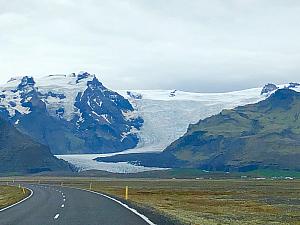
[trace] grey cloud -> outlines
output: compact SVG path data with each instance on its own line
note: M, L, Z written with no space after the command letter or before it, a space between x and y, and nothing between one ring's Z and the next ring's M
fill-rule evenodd
M155 1L138 0L106 1L88 0L84 1L74 0L27 0L23 1L13 0L0 0L0 83L6 82L13 75L31 75L40 76L48 74L77 72L83 70L98 74L99 78L108 86L115 89L177 89L197 91L227 91L259 86L267 82L282 83L299 80L300 61L300 2L296 0L221 0L201 1L197 0L181 1L177 0Z

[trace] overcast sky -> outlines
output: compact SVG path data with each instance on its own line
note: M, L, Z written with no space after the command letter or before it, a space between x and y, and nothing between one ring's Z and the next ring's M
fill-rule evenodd
M130 0L102 0L0 0L0 82L4 84L11 76L31 75L36 77L51 74L67 74L84 70L96 74L105 85L114 89L178 89L190 91L209 92L235 90L259 86L267 82L282 83L293 81L300 81L300 0L294 0Z

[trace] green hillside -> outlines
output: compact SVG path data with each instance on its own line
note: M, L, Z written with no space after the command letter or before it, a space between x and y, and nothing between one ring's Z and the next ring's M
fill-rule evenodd
M233 170L246 171L261 168L265 168L295 170L300 170L300 93L287 89L282 89L277 91L267 99L258 103L239 107L232 110L224 110L219 114L200 121L196 124L190 125L187 132L184 136L173 143L165 151L173 155L178 159L186 161L187 166L205 168L211 170Z
M243 172L257 170L277 170L300 171L300 93L294 91L289 89L280 89L264 101L244 106L241 106L231 110L224 110L220 113L200 121L196 124L190 125L186 134L174 142L161 153L145 154L136 154L120 155L104 158L98 158L97 161L112 162L128 161L140 165L179 168L199 168L204 170L227 171L238 171Z

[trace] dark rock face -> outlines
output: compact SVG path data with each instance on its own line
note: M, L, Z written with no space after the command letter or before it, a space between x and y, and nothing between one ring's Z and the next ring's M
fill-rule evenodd
M127 91L127 95L134 99L142 99L142 95L138 93L130 92L132 91Z
M292 82L290 82L287 88L295 88L300 86L300 83Z
M173 90L175 91L171 91L169 95L169 97L175 97L176 95L176 91L178 90Z
M66 162L58 159L51 154L49 148L39 143L34 141L29 137L21 133L6 121L1 118L0 119L0 174L8 174L6 173L21 174L35 173L42 172L67 171L71 172L73 170L71 166Z
M266 94L268 94L275 90L279 89L278 88L275 84L269 83L270 84L266 84L263 88L261 92L261 95Z
M76 83L79 83L79 81L87 78L91 75L90 74L86 72L80 74L79 75L78 73ZM75 74L74 75L75 77Z
M154 167L167 168L178 168L182 167L188 163L189 162L187 162L183 160L178 160L174 155L166 153L133 153L131 154L122 154L109 157L99 157L95 159L96 161L101 162L127 162L133 164L133 165Z
M75 103L75 107L79 109L80 116L73 118L74 123L76 120L77 132L82 133L86 143L90 149L95 149L95 145L99 149L103 148L110 149L116 149L122 150L135 147L138 141L136 134L130 132L132 128L138 129L142 126L143 122L142 118L137 118L126 120L124 117L123 112L133 111L133 108L129 102L117 93L109 90L104 87L95 77L92 81L87 81L88 88L82 93L78 93Z
M33 88L34 84L35 86L35 81L34 81L33 77L24 76L21 81L22 82L18 85L18 89L31 88Z
M117 93L108 89L94 76L87 73L80 73L67 76L56 76L54 75L47 77L53 79L58 78L57 82L65 82L69 85L68 87L60 86L56 89L47 88L46 91L38 86L32 77L23 77L15 88L5 88L0 103L0 116L15 125L22 132L30 136L37 141L50 147L52 153L57 154L82 153L98 153L122 151L126 149L135 147L139 140L137 134L137 130L143 125L143 119L134 115L134 110L129 101ZM12 80L13 83L19 80ZM72 89L71 96L69 90Z
M63 94L55 93L51 91L47 93L43 96L46 98L50 97L62 99L65 99L67 97Z
M275 84L269 83L270 84L266 84L263 88L261 92L261 95L266 94L268 95L269 94L278 89L279 89ZM294 82L290 82L289 84L284 87L284 88L289 89L296 88L300 86L300 83Z

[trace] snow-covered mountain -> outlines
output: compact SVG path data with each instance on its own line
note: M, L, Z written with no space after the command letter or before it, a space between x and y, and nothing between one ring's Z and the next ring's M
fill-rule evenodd
M48 145L53 153L57 154L76 153L99 153L121 151L130 148L134 148L138 142L137 132L141 127L143 122L142 118L138 117L129 101L117 93L108 89L98 80L96 76L85 72L78 73L80 74L60 75L51 75L36 79L29 76L13 78L4 85L0 87L0 116L12 123L21 131L29 135L41 143Z
M223 109L229 109L239 106L257 102L264 99L279 88L299 88L299 83L292 83L285 85L268 84L263 87L224 93L193 93L174 90L120 90L116 92L108 89L95 76L85 72L77 74L63 75L50 75L41 78L23 77L13 78L8 82L0 87L0 116L11 122L22 132L29 135L40 142L49 146L52 152L58 155L69 154L66 156L59 156L85 169L103 169L109 165L98 163L88 163L100 155L77 155L73 157L71 154L78 153L84 154L89 153L98 153L103 157L103 153L122 154L134 152L146 152L161 151L185 133L189 124L197 122L202 119L218 113ZM128 172L132 170L136 172L136 168L127 165L124 171ZM117 172L110 165L110 171Z
M283 88L277 90L266 99L257 103L236 107L233 109L226 109L217 114L204 119L195 124L190 124L185 134L181 137L172 143L161 153L148 153L117 155L110 157L99 157L95 161L106 162L130 162L135 165L141 165L149 167L195 168L204 170L215 171L238 171L243 172L260 169L295 171L300 170L300 141L299 130L300 88Z
M122 90L116 91L129 100L135 109L138 116L142 117L145 122L138 133L140 142L136 148L123 151L119 153L105 154L66 156L58 156L84 169L93 169L106 170L114 172L133 172L146 170L149 168L137 168L132 165L128 165L110 164L102 162L96 162L91 159L98 157L104 157L118 154L137 153L160 151L164 150L168 145L183 135L191 123L195 123L202 119L218 113L223 109L230 109L235 107L257 102L266 98L279 88L296 88L300 85L296 83L292 83L285 85L274 85L268 84L263 87L224 93L195 93L172 90Z
M269 96L275 91L280 88L288 88L300 91L300 83L290 83L283 85L267 84L263 87L224 93L194 93L175 90L128 90L130 91L119 90L118 93L119 93L129 100L136 110L138 116L142 117L144 119L144 123L139 132L140 141L136 149L141 149L141 151L161 151L185 133L189 125L197 122L201 119L203 119L218 113L224 109L230 109L235 107L257 102L262 100Z
M189 124L198 122L199 120L218 113L223 109L228 108L232 108L241 105L257 102L265 98L267 94L260 95L262 88L256 88L252 89L225 93L195 93L171 90L141 90L119 91L117 92L119 93L129 100L136 110L137 114L144 119L144 123L139 132L140 141L137 148L143 151L161 151L172 142L177 139L185 133Z

